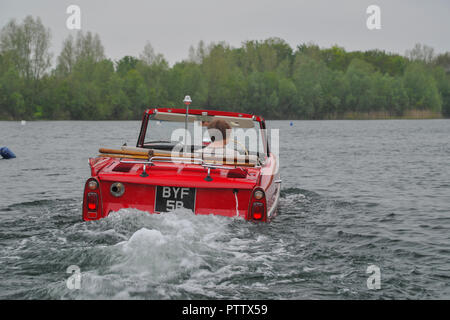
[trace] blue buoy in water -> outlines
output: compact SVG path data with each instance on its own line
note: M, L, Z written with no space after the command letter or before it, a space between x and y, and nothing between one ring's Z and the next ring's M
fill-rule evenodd
M1 149L0 147L0 155L5 159L17 158L16 157L16 156L10 149L6 147L2 147Z

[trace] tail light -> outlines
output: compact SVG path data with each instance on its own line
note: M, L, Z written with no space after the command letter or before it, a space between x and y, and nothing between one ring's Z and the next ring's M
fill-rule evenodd
M87 198L87 207L88 211L96 211L98 207L98 196L96 193L90 192L92 193L88 193Z
M90 190L96 190L98 187L98 182L95 180L90 180L87 185Z
M250 208L249 213L249 219L256 221L265 221L266 219L266 203L265 194L263 190L259 188L258 188L253 191L249 208Z
M94 178L90 178L86 182L83 201L83 220L96 220L101 218L102 209L101 200L101 193L98 180Z
M260 220L263 218L264 214L264 204L260 202L254 202L252 206L252 216L254 220Z

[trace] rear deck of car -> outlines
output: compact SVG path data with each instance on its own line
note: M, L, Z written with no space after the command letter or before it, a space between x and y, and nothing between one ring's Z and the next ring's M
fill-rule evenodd
M143 164L127 164L116 159L102 169L98 174L103 202L103 210L106 215L111 211L116 211L122 208L134 208L156 214L155 204L157 186L188 188L195 188L196 192L194 214L216 214L230 216L238 215L246 218L251 193L258 181L260 172L259 168L247 168L247 174L245 178L238 178L228 177L229 170L219 168L210 170L211 181L205 180L208 170L198 164L178 163L156 163L146 168L147 177L142 177ZM116 182L123 183L126 191L122 197L116 198L110 194L111 185ZM125 171L124 163L128 166Z

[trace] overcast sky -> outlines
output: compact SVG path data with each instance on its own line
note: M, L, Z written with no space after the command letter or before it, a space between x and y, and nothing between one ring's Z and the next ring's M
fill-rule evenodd
M127 55L138 56L147 41L172 64L188 57L189 45L196 45L201 39L207 43L212 42L225 41L234 47L239 46L244 40L259 40L271 37L279 37L285 39L294 49L297 44L311 41L323 47L337 44L349 50L364 50L376 48L403 54L418 42L434 47L436 52L450 51L450 0L432 0L428 1L414 0L370 0L317 0L311 1L289 0L92 0L0 0L0 26L3 27L11 17L21 21L26 15L39 16L52 33L53 53L57 56L64 38L73 31L67 29L66 21L69 16L66 12L67 7L73 3L81 8L81 30L98 33L105 48L106 55L115 60ZM367 17L366 8L373 3L381 8L381 30L368 30L366 26Z

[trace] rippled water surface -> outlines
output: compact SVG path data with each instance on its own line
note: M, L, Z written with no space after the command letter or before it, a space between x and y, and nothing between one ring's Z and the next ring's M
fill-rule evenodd
M84 222L80 219L84 180L89 176L88 158L97 154L98 147L118 147L124 143L135 144L140 122L29 122L24 126L17 122L0 122L0 146L8 146L17 154L17 160L0 160L0 299L21 299L180 299L184 298L297 299L450 299L450 120L384 121L293 121L270 121L269 126L280 129L280 159L283 184L278 216L272 223L263 225L216 216L196 216L183 211L153 216L136 210L122 210L100 221ZM81 270L81 290L69 290L66 285L67 267L77 265ZM368 290L366 269L370 265L379 266L381 273L381 290Z

